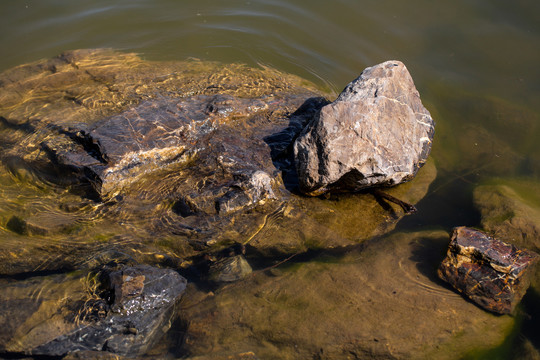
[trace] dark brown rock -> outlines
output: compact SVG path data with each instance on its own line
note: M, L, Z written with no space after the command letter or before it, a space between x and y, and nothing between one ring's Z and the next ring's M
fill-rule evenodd
M529 277L540 257L535 253L524 249L519 249L512 245L490 237L482 232L464 227L458 227L454 230L446 257L441 264L438 271L439 277L448 282L461 293L485 309L500 314L510 314L526 292L530 282Z
M429 112L422 105L419 94L405 65L398 61L388 61L381 64L365 69L359 77L348 85L334 102L323 107L304 130L294 144L295 159L301 190L312 195L318 195L334 188L341 190L357 190L377 185L390 186L412 179L429 155L434 132L434 123Z
M201 151L202 144L208 144L210 136L214 135L221 122L234 116L244 116L268 108L267 104L262 101L254 99L241 99L226 95L201 95L186 99L176 99L166 98L143 102L138 106L89 126L81 124L64 128L57 128L57 136L42 143L43 148L49 153L56 163L76 169L89 178L100 195L116 193L127 184L131 183L144 174L161 168L172 163L187 163Z

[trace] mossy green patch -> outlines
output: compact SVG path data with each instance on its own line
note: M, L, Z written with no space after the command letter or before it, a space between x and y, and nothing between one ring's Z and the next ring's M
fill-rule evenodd
M97 242L101 243L105 243L109 242L114 238L115 234L113 233L104 233L102 234L97 234L93 236L93 239Z
M491 349L478 348L470 351L465 354L462 360L504 360L511 359L516 350L515 348L516 342L520 334L521 324L523 319L522 315L518 315L515 319L513 326L511 326L503 342L499 345Z
M539 192L540 186L531 181L522 179L506 179L494 178L474 190L474 204L481 214L481 226L487 231L504 241L509 242L535 250L540 248L540 196Z

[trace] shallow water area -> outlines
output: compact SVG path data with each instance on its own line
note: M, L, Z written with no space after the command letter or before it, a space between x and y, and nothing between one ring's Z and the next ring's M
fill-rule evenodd
M0 305L7 331L0 331L0 357L22 358L38 341L32 330L47 334L55 325L67 331L78 319L64 315L96 296L89 281L98 269L140 263L178 271L190 281L164 336L141 357L211 359L384 358L515 359L540 357L539 318L540 269L515 316L493 316L466 300L440 281L435 272L445 253L451 228L462 225L478 227L514 244L539 252L540 177L540 92L538 3L527 1L396 2L243 0L224 3L216 1L97 1L85 4L59 0L29 1L0 3L3 57L0 61ZM324 96L330 101L365 68L391 58L403 61L411 73L422 100L437 124L430 159L413 181L389 190L392 195L416 204L419 212L405 217L399 207L381 201L369 193L334 194L325 198L305 198L293 190L294 177L286 157L276 158L290 140L280 132L302 123L302 113L292 122L290 116L310 97ZM94 130L116 115L129 117L135 107L140 114L156 103L174 105L177 114L211 113L217 136L205 139L182 154L162 152L159 156L175 158L174 166L155 171L142 160L126 183L100 188L80 181L79 173L52 164L50 156L74 147L73 138L92 155L83 136L62 139L69 129ZM254 272L239 282L218 285L207 280L204 256L219 257L219 250L236 242L245 244L245 257ZM251 203L236 189L257 167L276 180L257 206ZM97 358L111 354L90 351L70 354L67 358ZM214 151L230 157L218 160ZM25 304L23 313L12 304Z

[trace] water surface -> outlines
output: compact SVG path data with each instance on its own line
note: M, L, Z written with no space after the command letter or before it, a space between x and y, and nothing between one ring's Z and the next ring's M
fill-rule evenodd
M130 0L79 2L55 0L11 0L0 3L0 49L0 72L34 60L52 57L70 49L93 48L110 48L139 53L144 59L177 61L192 58L229 63L244 63L250 66L267 66L305 78L328 93L337 93L366 67L390 59L403 60L411 73L425 105L431 112L437 124L433 155L439 175L419 205L419 213L400 222L397 231L448 230L457 225L480 226L481 216L473 204L473 192L477 185L488 183L530 184L519 188L524 198L537 198L540 178L540 77L540 3L536 1L468 0L436 2L424 0L404 1L343 0L333 1L234 0L226 2L216 1ZM3 169L0 173L0 194L11 209L30 208L32 213L48 216L58 189L16 179ZM122 225L103 220L107 230L93 236L103 243L114 237L117 245L137 243L137 233L130 240L119 235ZM89 202L82 204L72 226L76 228L103 219L85 218L84 208L97 206ZM5 226L10 215L5 211L1 220L3 242L16 242ZM538 335L525 328L523 332L538 349L540 342ZM538 314L538 306L530 296L526 302L527 311ZM513 356L507 349L495 351L503 359ZM43 264L61 260L52 255ZM67 239L51 239L65 246Z

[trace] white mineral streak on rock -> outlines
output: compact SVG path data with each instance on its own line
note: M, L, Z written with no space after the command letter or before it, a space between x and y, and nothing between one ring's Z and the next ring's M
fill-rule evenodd
M383 185L390 186L412 179L429 154L434 132L434 123L428 110L422 105L419 94L405 65L398 61L388 61L381 64L365 69L359 77L348 85L333 103L326 105L304 130L294 144L295 159L301 190L307 193L318 194L333 186L349 190L356 190L372 186Z

